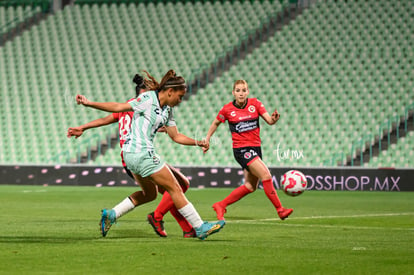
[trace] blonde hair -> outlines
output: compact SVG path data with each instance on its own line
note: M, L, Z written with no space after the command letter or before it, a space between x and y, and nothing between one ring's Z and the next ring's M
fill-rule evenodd
M186 86L184 78L181 76L177 76L175 71L174 70L170 70L165 74L160 83L158 83L154 77L150 75L147 71L144 70L147 76L147 78L145 78L144 83L148 90L160 91L172 88L175 90L185 90L187 86Z
M236 85L241 84L247 85L246 86L248 89L248 85L246 80L236 80L234 83L233 88L233 92L235 89Z

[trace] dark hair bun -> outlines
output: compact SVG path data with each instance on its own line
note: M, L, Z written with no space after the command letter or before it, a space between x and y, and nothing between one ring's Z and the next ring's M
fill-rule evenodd
M137 74L136 74L133 79L133 81L137 86L142 87L144 83L144 79L141 75Z

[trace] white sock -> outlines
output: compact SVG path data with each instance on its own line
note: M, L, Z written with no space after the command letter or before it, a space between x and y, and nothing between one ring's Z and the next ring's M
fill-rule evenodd
M123 200L123 201L116 205L113 209L115 211L116 215L116 219L117 219L126 214L135 208L135 206L132 202L129 197L128 197Z
M199 228L203 223L203 222L200 216L194 207L191 203L188 203L188 204L178 210L181 215L191 224L194 229Z

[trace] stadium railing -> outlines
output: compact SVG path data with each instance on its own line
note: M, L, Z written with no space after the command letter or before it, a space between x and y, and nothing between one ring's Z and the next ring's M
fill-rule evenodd
M414 108L414 101L413 103L407 106L406 106L404 114L404 128L406 134L408 131L408 121L411 115L412 116L413 116ZM413 127L414 125L414 118L413 120Z
M400 115L390 116L389 119L380 124L378 129L378 147L379 155L383 151L385 147L382 140L386 134L386 139L387 151L390 147L391 143L391 135L395 128L395 136L397 140L401 137L400 131L401 117ZM369 149L369 156L368 160L371 161L373 158L373 143L374 138L371 133L365 134L361 139L353 141L350 153L351 159L350 164L354 167L354 160L359 157L356 155L359 154L360 162L362 166L363 160L363 155L366 150ZM413 103L405 107L405 112L403 120L404 126L404 133L407 134L409 130L408 129L408 125L410 117L414 110L414 103ZM334 154L330 163L329 160L325 160L324 164L330 165L336 165L335 161L340 154ZM414 122L413 125L414 128Z
M71 154L69 150L65 150L57 154L50 159L49 162L55 164L64 163L68 163L70 162Z
M368 144L369 148L369 157L370 161L372 159L373 151L373 146L374 138L372 134L367 134L362 137L362 141L365 146Z
M381 141L384 135L387 135L387 145L389 145L391 141L392 120L393 119L388 119L388 120L381 123L379 129L379 144L378 146L380 153L383 148L382 143L382 141Z
M359 154L361 164L363 160L363 144L362 139L360 139L352 142L351 151L351 166L354 166L354 160L357 156L358 152Z
M330 160L328 159L323 162L324 165L327 166L336 166L340 165L343 166L346 162L346 157L344 153L343 152L339 152L334 154L333 154L331 159Z
M86 160L89 162L92 158L92 151L96 151L98 155L101 154L101 137L99 134L95 133L90 137L80 142L77 147L77 163L81 163L82 156L86 153ZM96 149L92 148L96 146Z

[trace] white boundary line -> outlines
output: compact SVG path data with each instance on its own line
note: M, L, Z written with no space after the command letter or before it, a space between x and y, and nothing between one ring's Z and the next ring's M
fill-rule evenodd
M413 227L409 228L399 227L384 227L372 226L374 227L366 226L356 226L336 225L338 226L332 225L328 225L308 224L286 224L280 223L282 224L277 224L279 225L291 227L302 227L323 228L330 228L335 229L342 228L340 229L360 230L385 230L392 231L390 230L405 231L413 231L414 233L414 229Z
M407 212L403 213L387 213L367 214L353 215L333 216L318 216L298 217L289 217L288 220L301 220L318 219L322 219L343 218L357 218L372 217L376 217L397 216L405 216L414 215L414 212ZM228 221L236 223L240 222L241 223L246 222L250 222L259 221L257 222L271 221L280 220L277 218L269 218L265 219L261 219L243 220L238 220Z
M280 222L276 224L279 225L295 227L308 227L331 228L335 228L358 229L365 229L370 230L375 229L384 230L395 230L414 231L414 227L410 228L394 227L380 227L358 226L337 225L305 224L293 224ZM356 218L377 217L400 216L414 216L414 212L407 212L405 213L388 213L366 214L355 215L333 216L319 216L297 217L292 217L287 220L294 220L331 219L337 218L341 219ZM272 223L267 223L270 221L280 221L276 218L269 218L267 219L263 219L241 220L229 220L225 222L230 223L234 223L257 224L263 224L272 225Z

